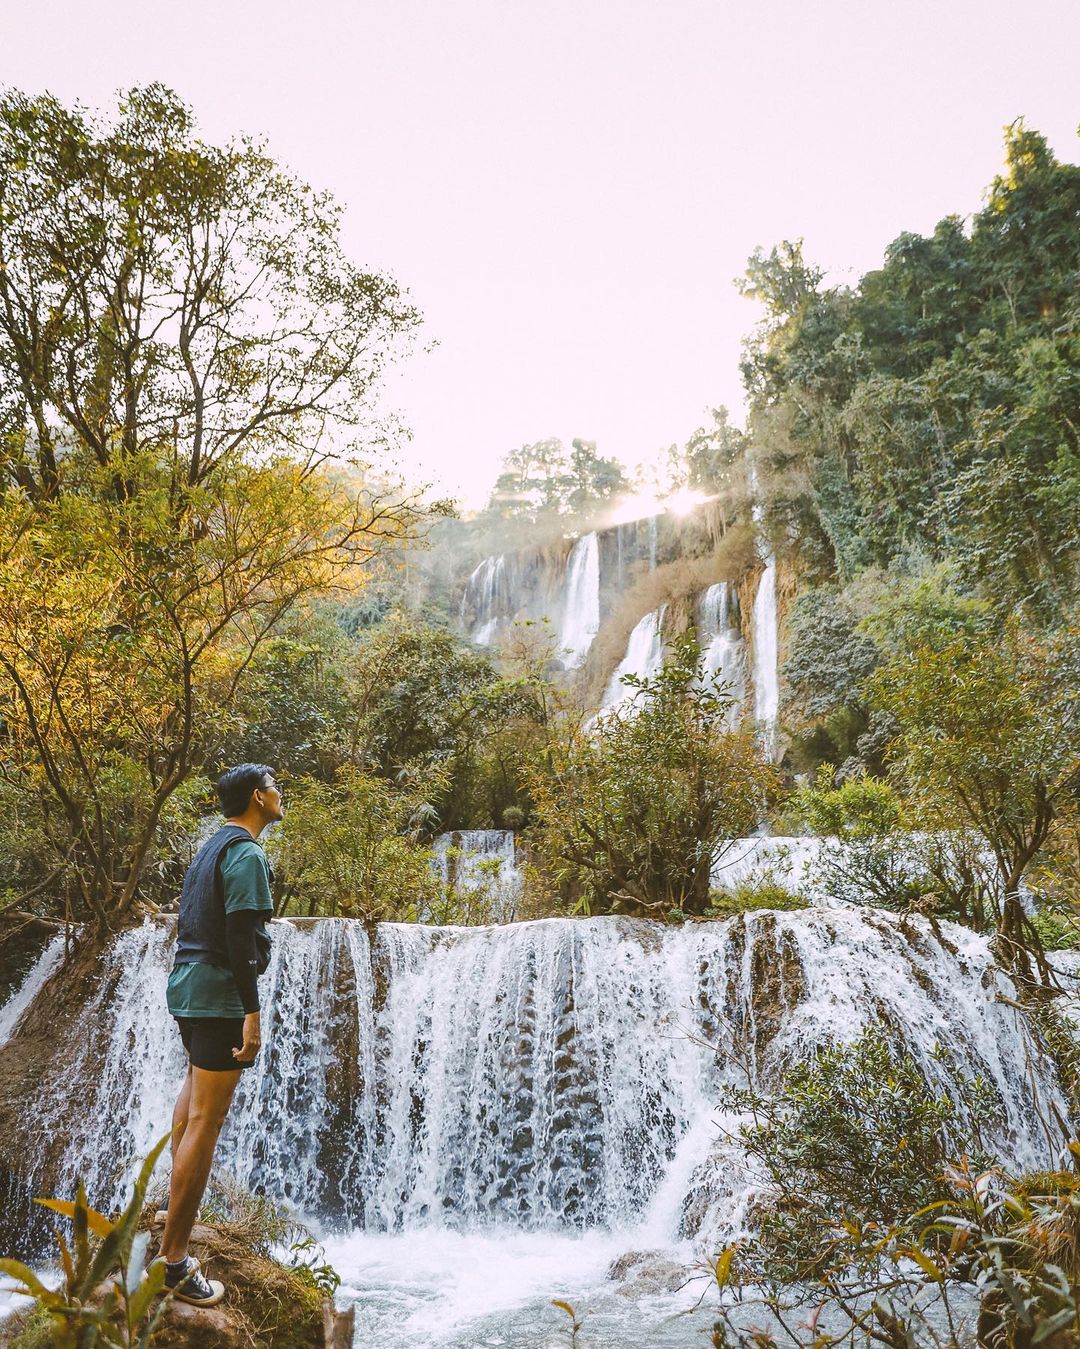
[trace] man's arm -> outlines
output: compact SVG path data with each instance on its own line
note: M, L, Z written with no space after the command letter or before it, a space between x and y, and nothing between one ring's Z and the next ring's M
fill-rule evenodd
M225 908L226 944L230 967L244 1010L244 1038L242 1048L232 1050L234 1059L242 1065L253 1062L261 1046L261 1022L257 987L258 967L256 933L272 912L267 862L260 849L237 845L224 856L222 867Z
M232 1050L234 1059L243 1064L253 1062L261 1047L261 1022L257 983L257 956L255 932L266 916L261 910L242 909L226 914L226 939L231 971L245 1012L242 1047Z

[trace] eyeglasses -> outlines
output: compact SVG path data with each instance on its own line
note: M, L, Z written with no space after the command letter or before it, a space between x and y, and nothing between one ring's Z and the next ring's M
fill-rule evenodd
M279 798L283 796L283 790L280 784L273 780L269 783L264 783L260 790L265 791L273 790L278 794Z

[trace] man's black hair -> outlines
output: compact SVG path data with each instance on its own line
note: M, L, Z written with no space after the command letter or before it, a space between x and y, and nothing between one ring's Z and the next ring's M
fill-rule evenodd
M265 778L274 776L274 769L264 764L242 763L226 770L217 781L216 788L222 811L226 818L233 818L243 815L250 804L253 793L265 786Z

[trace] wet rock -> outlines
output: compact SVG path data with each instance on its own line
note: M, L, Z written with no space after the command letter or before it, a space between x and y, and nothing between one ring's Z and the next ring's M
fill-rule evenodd
M608 1278L622 1285L617 1291L620 1295L631 1299L676 1291L686 1283L689 1274L685 1267L671 1260L662 1251L630 1251L617 1258L608 1269Z
M230 1313L224 1307L202 1308L176 1302L170 1308L166 1315L163 1329L155 1339L160 1344L176 1343L196 1349L213 1349L217 1346L227 1349L240 1343L240 1329Z

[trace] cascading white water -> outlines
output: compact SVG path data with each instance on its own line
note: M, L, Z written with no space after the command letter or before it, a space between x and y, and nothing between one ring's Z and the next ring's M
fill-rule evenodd
M754 714L760 724L767 754L774 758L777 752L779 695L778 652L777 581L775 556L765 543L760 545L764 565L753 604L753 668L755 701Z
M478 645L490 645L498 631L500 624L511 616L506 559L504 555L484 558L468 578L461 606L461 620L468 630L471 641Z
M56 935L43 949L31 968L0 1010L0 1046L6 1043L14 1033L23 1015L42 988L55 971L63 957L65 946L64 935Z
M621 682L627 674L649 679L661 669L663 662L663 624L667 605L647 614L636 624L629 637L625 655L611 676L602 700L600 712L608 712L619 706L630 711L635 705L636 691Z
M745 698L746 666L745 644L739 631L732 621L730 588L727 582L719 582L709 587L699 599L697 617L698 639L702 649L705 674L718 678L735 700L727 713L728 726L735 726L740 718Z
M559 644L564 653L564 663L568 669L580 668L600 627L600 593L599 548L597 533L591 532L578 539L570 553L567 566Z
M510 830L463 830L440 834L434 841L435 864L446 888L454 890L469 889L490 893L492 897L492 921L509 922L515 920L523 886L522 876L517 864L514 833Z
M1011 1167L1046 1167L1055 1159L1032 1106L1032 1089L1039 1091L1043 1118L1069 1111L1018 1010L995 996L1011 987L993 964L986 938L943 924L952 953L922 920L901 921L877 910L819 910L746 916L680 928L622 919L552 920L473 930L382 924L372 942L362 924L341 920L274 924L274 958L265 981L266 1045L256 1067L244 1075L222 1145L221 1162L247 1186L286 1198L331 1226L393 1232L431 1224L469 1231L493 1224L528 1230L633 1229L661 1202L672 1241L688 1221L711 1241L740 1224L746 1188L728 1161L719 1180L705 1148L719 1085L736 1079L742 1057L761 1083L827 1041L851 1039L867 1024L884 1024L933 1081L955 1091L955 1074L986 1079L998 1102L988 1121L990 1141ZM66 1191L81 1174L101 1208L118 1203L129 1166L166 1130L183 1054L163 1002L172 935L164 923L148 923L119 937L102 959L102 978L74 1038L75 1060L63 1066L63 1088L27 1105L28 1156L47 1155L45 1140L71 1136L58 1181ZM956 1066L934 1054L939 1044Z
M778 749L779 674L779 643L777 601L777 573L775 556L761 526L764 514L755 466L750 467L750 487L753 500L751 515L757 530L757 552L764 565L752 608L752 655L754 698L754 715L761 728L766 754L775 759Z

